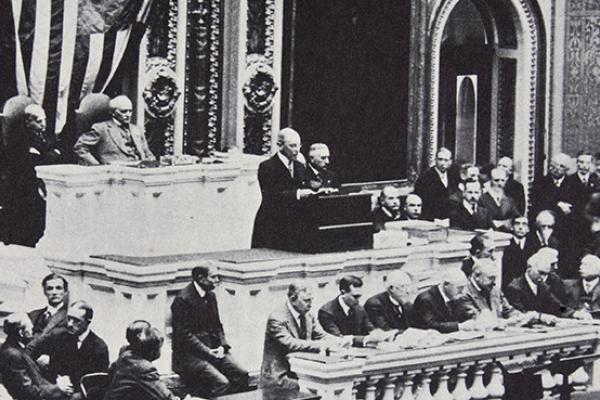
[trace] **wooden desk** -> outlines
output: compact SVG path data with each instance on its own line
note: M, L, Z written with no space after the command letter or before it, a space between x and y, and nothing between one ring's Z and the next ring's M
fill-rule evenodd
M271 389L260 389L248 392L234 394L221 396L211 399L213 400L319 400L322 398L317 395L296 391L273 388Z

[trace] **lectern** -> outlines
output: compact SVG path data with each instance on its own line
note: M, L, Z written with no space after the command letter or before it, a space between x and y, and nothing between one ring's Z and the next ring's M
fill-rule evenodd
M290 250L311 253L337 252L350 250L367 249L373 249L373 227L371 215L371 194L367 193L347 194L319 195L306 198L301 200L298 209L298 221L299 229L295 230L298 237L293 241L295 249Z

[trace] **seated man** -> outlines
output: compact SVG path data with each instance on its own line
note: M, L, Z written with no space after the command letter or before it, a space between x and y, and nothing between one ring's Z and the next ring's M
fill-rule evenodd
M466 276L470 276L473 266L477 260L484 259L494 259L494 243L489 237L484 234L477 234L471 239L470 243L469 256L463 260L462 264L461 269Z
M132 335L127 349L122 352L114 365L114 371L111 375L111 380L103 400L178 400L178 397L174 395L160 379L160 374L152 363L160 357L164 338L158 329L154 328L149 325L139 324L128 327L128 334ZM186 399L190 399L189 395Z
M450 268L443 272L442 280L439 285L432 286L417 296L414 304L413 311L416 318L416 327L423 329L435 329L442 333L454 332L460 330L472 329L474 326L474 320L459 320L460 315L458 314L457 303L461 296L467 283L467 279L464 273L460 269Z
M458 229L473 231L476 229L491 229L493 225L491 214L488 209L479 206L479 201L481 197L481 185L479 181L467 181L464 185L464 189L462 193L463 200L459 207L452 210L450 214L450 227Z
M296 375L291 372L287 354L294 352L310 352L317 353L337 344L341 344L340 340L323 331L313 314L309 312L312 306L312 291L303 283L291 283L288 288L287 295L287 301L270 314L267 321L259 387L263 388L270 387L279 387L289 389L299 389Z
M375 338L368 335L373 331L374 327L371 323L364 308L358 302L362 294L363 281L358 277L353 275L349 275L341 278L339 282L340 295L338 296L321 307L318 313L318 318L321 325L326 332L336 336L340 336L351 337L353 346L359 347L363 347L368 343L375 341Z
M340 183L337 174L329 169L330 157L329 147L323 143L315 143L311 145L308 156L308 165L306 171L305 180L307 187L315 191L322 189L331 188L336 189L340 187Z
M217 267L211 264L192 268L192 282L180 291L171 305L173 330L172 343L173 370L181 376L194 395L199 395L209 397L246 390L248 383L248 372L238 364L230 354L231 346L227 343L222 323L220 319L217 300L214 290L219 280Z
M131 162L156 159L148 147L144 132L130 122L132 113L132 103L127 96L121 95L110 100L109 105L112 118L108 120L94 124L89 132L82 133L73 148L74 153L78 156L82 164L87 165L112 164L122 162Z
M374 229L376 232L385 229L385 223L391 221L396 221L401 219L400 206L400 190L394 186L388 185L382 189L378 198L378 205L373 212L373 217Z
M414 318L412 308L412 303L414 295L412 277L407 273L401 270L397 270L392 272L387 276L386 285L386 290L369 298L365 303L364 308L370 320L375 327L386 331L394 329L403 331L410 327L414 326Z
M572 279L564 281L564 287L567 299L566 302L569 307L576 310L585 310L591 313L596 318L600 318L600 285L598 284L600 280L600 258L595 255L588 254L582 258L579 270L580 279Z
M26 346L32 338L32 324L29 318L24 314L11 314L4 321L4 331L7 336L6 340L0 349L0 373L2 377L2 383L10 395L15 399L34 400L63 400L71 399L73 392L72 386L64 380L59 380L56 385L51 383L43 377L38 366L25 350Z
M403 212L400 219L403 220L420 220L422 212L422 200L417 194L411 193L406 196L403 208Z
M561 317L568 317L580 319L590 319L591 315L587 311L581 310L576 311L564 304L556 293L551 287L549 277L552 271L552 266L556 259L552 252L546 251L543 247L528 259L527 264L527 269L524 274L514 280L505 288L504 293L510 304L521 312L534 311L545 314Z
M505 186L508 179L506 171L500 168L495 168L491 170L490 189L482 195L479 202L481 206L487 208L490 212L492 217L494 228L499 230L506 231L510 230L512 218L519 215L517 207L513 199L505 194Z
M33 332L34 336L47 333L58 327L66 327L67 321L68 293L68 283L65 278L55 273L51 273L42 280L42 285L44 293L48 301L48 306L28 312L28 314L33 324Z
M80 391L80 378L84 375L91 373L106 372L108 368L109 360L108 348L105 342L89 329L93 316L93 310L85 301L76 301L70 305L67 315L67 327L50 332L35 339L26 347L32 358L36 359L41 355L49 355L48 375L54 379L60 380L68 377L76 393Z
M522 275L525 271L527 267L527 259L535 253L528 237L529 229L529 223L527 217L522 216L513 217L511 230L513 235L508 246L504 250L502 258L502 288L505 288L514 279Z

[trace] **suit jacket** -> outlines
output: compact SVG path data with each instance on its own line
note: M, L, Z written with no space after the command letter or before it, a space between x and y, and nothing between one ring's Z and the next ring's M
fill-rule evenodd
M172 340L173 371L178 372L185 372L189 370L189 365L197 359L216 361L210 350L222 346L228 351L230 347L226 340L222 324L220 319L216 297L213 291L206 292L204 299L200 296L192 282L178 293L171 306L173 331ZM209 310L207 314L199 313L202 308ZM203 302L207 302L204 308Z
M526 203L525 199L524 188L522 184L516 180L511 176L507 181L504 189L507 196L513 199L520 215L525 215Z
M447 219L450 215L449 196L451 192L457 185L458 179L452 171L448 171L448 187L444 186L435 168L431 167L420 176L415 183L414 192L420 196L423 202L422 209L422 215L423 219L431 220L436 219Z
M306 168L305 181L305 186L310 189L317 190L322 187L333 188L339 188L341 185L337 174L333 171L328 169L320 172L316 175L314 170L310 166Z
M81 134L73 148L74 153L80 158L80 162L85 165L111 164L117 162L144 160L154 160L155 158L148 146L144 133L136 126L132 124L129 125L131 137L138 154L136 154L127 146L123 134L124 130L112 119L94 124L89 132Z
M177 399L167 387L160 379L160 374L151 362L131 352L131 350L123 351L114 365L114 371L105 395L103 400L173 400Z
M293 161L294 177L276 154L259 165L258 178L262 195L262 200L255 220L252 239L252 247L257 248L261 247L281 249L289 249L294 246L296 238L297 212L298 202L296 198L296 190L304 186L305 168L303 164L297 161Z
M339 296L324 305L319 309L318 316L319 322L325 331L333 335L338 336L353 335L353 346L362 347L364 339L374 328L369 319L365 310L362 306L358 305L349 310L349 314L346 315L339 302Z
M412 304L402 304L402 313L400 313L398 309L391 301L388 292L384 291L369 298L365 303L364 308L372 324L376 328L388 331L387 330L397 329L403 331L410 327L414 326Z
M524 274L511 282L504 290L504 294L511 305L518 310L522 312L533 311L550 314L561 317L571 317L574 311L562 302L553 294L549 285L543 283L538 286L537 295L532 291L527 282Z
M523 249L517 244L514 238L511 239L509 245L504 250L502 258L502 287L503 289L514 279L522 275L527 270L527 261L537 250L535 245L529 242L532 240L530 236L526 236Z
M565 177L562 182L560 187L557 188L551 175L546 175L536 179L533 184L533 188L531 192L531 198L532 216L535 217L541 210L550 210L556 212L559 217L563 214L562 213L556 204L561 201L574 204L574 200L572 197L573 190L571 188L572 183Z
M448 304L445 303L438 285L429 288L416 297L413 308L417 327L423 329L435 329L442 333L446 333L453 332L458 330L459 317L457 313L456 304L452 301Z
M37 359L40 355L45 354L49 356L50 360L48 371L50 375L55 378L59 375L65 375L69 376L76 390L79 390L79 381L82 376L90 373L105 372L108 370L109 360L109 355L106 343L91 330L88 335L84 340L80 348L77 348L77 337L68 333L65 328L61 328L39 337L35 339L26 347L33 359Z
M300 327L285 302L284 304L271 313L267 321L259 387L263 388L275 386L287 388L298 388L296 377L290 370L290 365L287 358L288 354L294 352L309 352L318 353L320 348L317 341L329 336L319 325L315 317L310 313L306 313L306 339L301 339L299 333Z
M589 295L590 296L586 296L583 284L581 279L568 279L563 281L566 297L566 305L575 310L579 310L584 308L590 311L595 312L600 311L600 284L596 284Z
M60 400L69 398L55 385L49 382L43 377L37 364L20 346L15 338L9 336L0 349L0 368L2 379L2 383L13 398L17 400Z
M457 302L457 312L460 320L475 319L485 310L489 310L499 318L509 318L518 313L509 303L499 290L495 287L491 290L489 297L489 304L484 293L477 289L470 278L462 297Z
M450 216L450 227L460 229L472 231L476 229L488 229L493 228L492 216L489 210L480 206L474 214L470 214L461 202L461 206L452 210Z
M489 210L493 220L501 220L512 219L520 214L514 201L514 200L506 195L502 196L500 201L500 205L497 204L492 195L488 191L480 197L479 205Z
M571 190L570 196L573 200L573 204L574 212L579 214L583 213L583 209L589 200L592 194L600 191L600 178L595 173L590 173L588 180L585 185L583 183L577 173L566 177L569 182L568 188Z
M28 313L28 315L33 324L33 330L34 336L46 334L52 331L56 328L65 328L67 323L67 307L68 300L65 300L64 305L53 315L46 321L44 321L44 313L47 309L47 307L36 309Z
M391 221L396 221L401 220L401 214L399 211L397 215L393 216L388 215L381 207L378 207L373 211L372 216L374 227L374 232L378 232L385 229L385 223Z

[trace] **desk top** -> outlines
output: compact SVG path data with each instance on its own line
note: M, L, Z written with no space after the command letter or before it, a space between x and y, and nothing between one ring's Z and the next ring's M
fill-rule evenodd
M322 398L318 395L300 392L299 391L275 388L271 388L269 389L260 389L248 392L234 394L230 395L221 396L217 397L212 400L318 400Z

